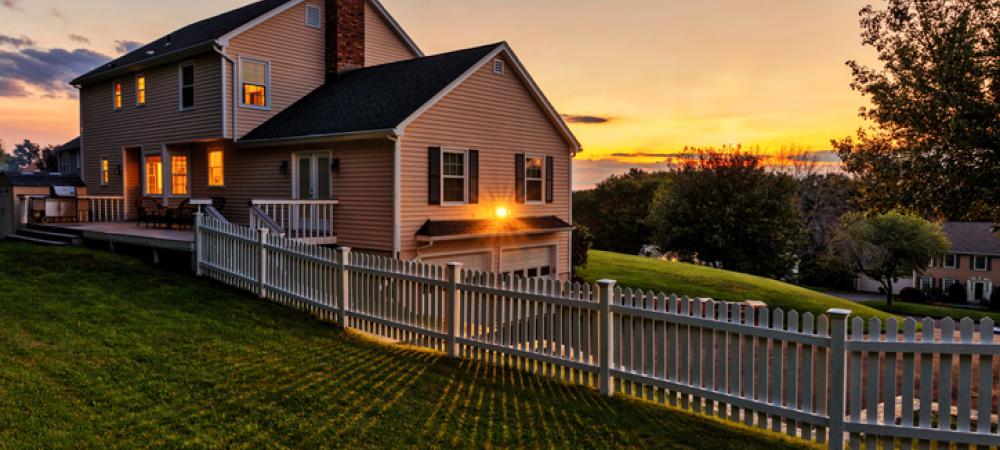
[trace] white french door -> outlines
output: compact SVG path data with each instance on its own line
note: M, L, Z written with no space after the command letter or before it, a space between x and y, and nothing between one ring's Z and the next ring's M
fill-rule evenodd
M293 181L292 191L294 200L332 200L331 177L331 156L330 152L293 153ZM332 223L332 217L328 217L318 205L304 205L293 209L291 231L294 234L307 232L315 228L328 229Z

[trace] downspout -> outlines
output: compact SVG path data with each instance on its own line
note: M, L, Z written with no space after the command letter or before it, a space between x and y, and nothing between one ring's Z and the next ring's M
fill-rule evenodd
M227 55L225 54L223 46L217 42L214 49L224 60L229 62L232 66L232 72L234 81L233 86L232 109L232 128L232 141L236 142L237 138L238 113L237 106L237 79L236 72L238 68L236 62ZM225 86L225 69L223 69L223 86ZM225 97L225 93L223 88L222 96Z
M393 158L393 253L395 258L400 258L401 254L401 159L402 133L396 130L387 137L394 143Z

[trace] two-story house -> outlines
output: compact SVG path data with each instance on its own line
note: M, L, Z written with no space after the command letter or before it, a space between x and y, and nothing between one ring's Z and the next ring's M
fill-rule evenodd
M471 269L539 276L570 276L572 159L581 146L506 42L426 57L378 0L263 0L181 28L73 80L80 92L82 176L91 195L122 196L128 216L133 218L138 200L149 196L169 205L193 198L226 199L225 217L235 223L275 223L287 227L331 227L333 242L360 250L437 263L460 260Z
M943 225L943 230L951 243L950 252L943 257L932 262L931 267L921 275L915 275L914 286L923 289L941 288L946 291L954 284L960 284L965 287L968 302L977 304L990 299L995 286L1000 284L1000 264L993 266L994 260L1000 258L1000 236L994 233L994 224L985 222L948 222Z

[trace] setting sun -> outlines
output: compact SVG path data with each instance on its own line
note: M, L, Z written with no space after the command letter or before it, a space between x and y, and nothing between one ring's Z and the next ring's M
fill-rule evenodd
M510 212L507 207L501 206L495 210L495 214L497 218L504 219L508 218L510 214Z

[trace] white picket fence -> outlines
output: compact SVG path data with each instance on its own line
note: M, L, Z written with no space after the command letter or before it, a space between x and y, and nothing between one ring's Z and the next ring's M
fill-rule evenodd
M848 311L836 310L817 316L703 299L691 299L620 288L611 280L593 286L545 279L509 280L498 275L464 271L459 264L442 267L308 245L282 237L200 216L197 220L197 259L200 273L345 326L412 345L443 351L447 354L521 369L596 388L606 395L622 394L656 401L822 443L833 449L928 448L941 441L963 447L999 448L996 392L1000 343L993 342L993 323L987 318L977 325L967 318L959 323L957 342L954 321L873 320L852 319L848 328Z

